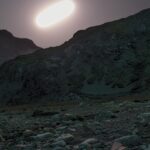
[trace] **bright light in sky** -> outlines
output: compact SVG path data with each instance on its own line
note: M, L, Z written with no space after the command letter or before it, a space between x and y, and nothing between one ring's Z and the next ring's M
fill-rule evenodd
M36 18L36 23L39 27L44 28L46 28L56 24L62 21L66 18L68 17L74 12L75 8L75 2L74 4L73 0L62 0L59 2L55 3L51 5L47 8L39 13Z

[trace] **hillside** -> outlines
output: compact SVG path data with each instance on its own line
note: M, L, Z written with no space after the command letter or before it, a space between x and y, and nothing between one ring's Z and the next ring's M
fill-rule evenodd
M30 53L35 51L36 50L40 48L36 46L31 40L18 38L14 37L11 33L6 30L0 30L0 64L8 60L16 57L17 56Z
M68 100L75 99L80 95L90 95L94 96L111 95L123 95L135 93L142 93L150 89L150 9L148 9L130 17L87 29L76 33L72 39L60 46L37 51L31 54L25 56L21 56L2 65L0 69L0 95L1 103L9 103L13 104L26 103L37 101L65 100L64 99Z

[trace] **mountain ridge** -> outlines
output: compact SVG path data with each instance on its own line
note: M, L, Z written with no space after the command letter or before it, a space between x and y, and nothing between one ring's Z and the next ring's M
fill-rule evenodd
M76 95L80 94L100 95L98 96L107 95L115 95L143 92L150 89L150 36L150 8L135 15L130 16L126 18L94 27L89 28L83 31L80 31L75 34L72 39L66 42L62 46L48 48L44 50L39 50L31 54L24 56L20 56L15 59L4 64L0 68L0 91L1 89L0 97L7 103L28 103L34 101L44 101L69 99L76 99Z
M27 54L28 54L35 51L36 50L40 48L41 47L36 46L33 42L34 41L24 38L18 38L13 35L13 34L6 30L0 30L0 64L2 64L4 62L14 58L20 55Z

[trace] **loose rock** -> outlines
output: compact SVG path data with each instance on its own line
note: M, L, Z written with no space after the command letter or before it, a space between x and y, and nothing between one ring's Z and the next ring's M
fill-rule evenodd
M86 140L81 144L93 144L97 142L98 140L94 138L90 138Z
M51 138L53 135L49 132L40 134L37 135L32 137L34 140L38 140L41 141Z
M127 136L126 136L116 139L115 142L120 143L124 146L128 147L137 146L141 144L142 142L141 138L139 136L135 135L129 135Z
M71 142L74 138L74 136L73 135L68 133L69 134L64 134L57 138L56 141L58 141L63 140L67 143Z

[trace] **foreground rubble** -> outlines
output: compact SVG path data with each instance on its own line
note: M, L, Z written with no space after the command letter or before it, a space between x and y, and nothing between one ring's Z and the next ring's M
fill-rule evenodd
M1 109L0 118L0 150L57 150L118 150L122 149L137 150L150 150L150 100L132 101L116 101L112 100L107 102L93 101L89 102L82 102L82 106L79 102L71 103L73 102L67 103L63 102L56 104L50 104L47 106L29 106L13 107L5 108Z

